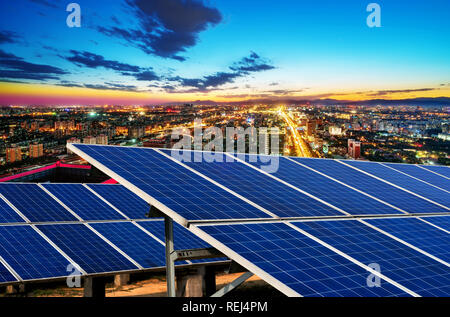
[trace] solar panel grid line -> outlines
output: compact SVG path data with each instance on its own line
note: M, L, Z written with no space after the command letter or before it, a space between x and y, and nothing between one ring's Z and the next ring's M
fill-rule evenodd
M301 193L334 209L342 213L350 216L351 214L346 211L327 202L301 189L271 174L256 167L237 157L232 156L230 153L224 153L227 155L235 159L239 162L248 166L260 172L261 173L266 175L274 179L295 190Z
M46 188L41 184L40 183L36 185L38 186L52 198L63 207L76 218L80 221L84 221L84 219L82 218L75 212L65 204L52 193Z
M287 159L308 169L336 182L346 187L356 191L368 197L386 205L403 213L408 214L408 212L383 200L369 194L352 186L345 183L333 177L319 171L313 168L303 164L289 157L284 157Z
M419 178L413 176L407 173L403 172L388 165L384 164L380 162L377 163L386 167L404 175L412 178L416 180L424 183L428 185L436 188L440 190L444 191L448 193L450 193L450 191L444 189L440 187L425 181Z
M374 225L371 224L366 221L360 219L356 220L375 230L389 237L390 238L395 240L413 249L418 252L422 253L424 255L429 257L438 262L447 266L448 267L450 267L450 264L447 262L417 247L412 244L405 241L379 228Z
M32 222L18 209L17 209L15 205L10 202L7 198L0 193L0 198L10 207L26 222L28 223Z
M154 239L162 245L165 246L165 242L160 239L152 233L143 227L138 223L136 221L132 221L133 224L143 231L148 235Z
M39 229L34 225L30 225L33 230L35 231L43 238L57 251L70 263L80 272L84 275L87 275L87 272L78 264L72 259L56 244L49 238Z
M406 287L386 276L361 262L349 255L343 252L322 240L318 238L306 231L300 228L289 222L285 222L288 226L320 244L325 247L336 253L355 264L363 268L372 274L382 279L414 297L421 297L420 295Z
M427 171L442 177L450 180L450 177L448 177L442 174L435 171L433 171L430 169L420 165L415 165Z
M423 218L419 217L416 218L432 226L449 234L450 234L450 231L447 230L437 225L430 222Z
M339 163L356 170L369 176L385 183L404 191L429 202L445 209L450 210L450 208L432 200L416 193L402 187L391 182L385 180L372 174L362 170L358 168L344 162L340 160L335 160Z
M280 217L265 208L261 206L246 198L225 186L217 182L203 174L181 162L161 151L157 149L153 149L153 150L162 155L170 159L176 163L182 166L201 177L217 186L231 194L235 196L249 204L262 211L268 215L274 218L278 218Z
M198 227L194 225L189 226L189 230L200 238L207 242L219 251L238 263L242 266L262 279L283 293L288 296L295 297L303 297L303 296L291 288L274 277L241 256L236 252L231 249L208 234L203 231Z
M187 226L187 220L174 211L163 204L153 197L148 194L144 191L116 173L106 166L90 156L79 149L73 144L67 144L67 148L84 159L88 161L93 165L94 165L100 170L117 181L122 185L126 187L137 195L156 208L170 217L177 222L183 225L183 226Z
M23 280L19 274L10 266L4 258L0 255L0 262L8 271L16 280L17 281L23 282Z
M116 207L111 203L99 194L96 192L91 188L85 184L81 184L81 185L92 193L97 197L104 202L113 209L126 219L129 220L130 220L130 218Z
M137 261L132 258L122 250L109 240L101 234L91 226L87 223L83 224L98 236L104 241L118 252L128 260L140 269L144 269Z

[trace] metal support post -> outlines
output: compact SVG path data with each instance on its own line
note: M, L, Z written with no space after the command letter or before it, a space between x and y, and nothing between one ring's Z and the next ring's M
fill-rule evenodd
M169 217L165 215L165 233L166 255L166 269L167 289L167 293L168 297L176 297L175 288L175 262L172 253L174 252L173 233L173 220Z

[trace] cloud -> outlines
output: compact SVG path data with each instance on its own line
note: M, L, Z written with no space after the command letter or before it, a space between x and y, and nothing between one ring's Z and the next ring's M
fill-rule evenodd
M133 76L138 80L141 81L150 81L159 80L160 78L156 73L151 70L147 70L134 74L129 74Z
M382 96L394 93L404 93L419 92L436 90L436 88L420 88L416 89L411 89L393 90L381 90L370 93L369 96Z
M0 50L0 78L19 79L24 79L39 80L44 81L50 79L59 79L59 75L67 74L67 72L57 67L51 66L49 65L37 64L24 61L23 58L14 55Z
M15 43L18 36L15 32L8 31L4 30L0 30L0 44Z
M222 21L222 15L216 8L212 8L205 5L202 0L127 0L128 5L131 7L139 24L139 29L130 29L120 28L116 26L110 27L98 26L98 31L108 36L113 36L121 38L148 54L155 55L161 57L183 61L187 59L179 54L196 45L198 41L198 35L210 27L216 25Z
M97 68L102 67L106 69L109 69L121 72L137 72L142 71L140 67L116 61L110 60L106 60L103 56L88 52L84 51L79 51L71 50L70 52L73 56L62 57L80 67L84 66L90 68Z
M244 77L253 73L274 69L275 67L271 65L264 59L252 51L249 56L243 58L228 68L233 72L225 71L219 72L199 78L183 78L178 76L168 79L173 82L177 82L181 87L191 87L191 89L180 91L183 92L209 92L213 90L218 90L219 87L229 83L233 83L238 78Z
M28 0L31 2L45 6L53 8L60 8L53 2L58 2L54 0L51 1L47 0Z
M130 91L134 91L132 92L138 91L137 86L131 85L126 85L115 83L106 82L103 84L81 84L62 80L57 84L58 86L69 87L74 87L85 88L101 90L111 90Z

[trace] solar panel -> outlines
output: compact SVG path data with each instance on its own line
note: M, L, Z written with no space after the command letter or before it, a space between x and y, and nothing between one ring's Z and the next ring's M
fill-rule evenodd
M38 228L55 243L71 258L78 263L83 270L90 274L95 273L113 272L130 270L134 270L138 269L135 265L83 224L54 224L52 225L39 225Z
M17 280L8 270L1 262L0 264L0 284L12 282L18 281Z
M0 223L8 223L25 222L19 214L14 210L4 201L0 198Z
M397 214L401 212L385 204L379 202L369 197L306 168L285 158L280 158L279 166L277 171L273 175L333 205L350 214ZM256 160L254 155L252 161L251 156L247 155L245 161L259 168L263 165L260 161ZM343 212L337 212L338 215L343 215ZM242 158L242 155L237 156Z
M428 222L429 222L445 230L450 231L450 216L440 216L438 217L423 217L421 218Z
M303 159L302 163L312 168L330 176L354 187L401 209L407 212L412 213L448 212L448 210L390 185L376 179L368 176L350 167L344 165L336 161L327 159Z
M13 269L23 280L31 280L48 278L61 277L68 275L67 269L70 262L65 258L29 225L18 225L16 226L0 226L0 255Z
M365 162L359 161L345 161L345 163L355 167L396 185L420 195L433 201L441 204L444 206L450 206L450 193L444 191L398 172L383 165L378 163Z
M231 219L254 218L271 218L271 216L216 185L209 182L205 179L152 149L148 148L120 147L74 144L73 146L82 151L90 157L100 163L109 170L109 174L114 174L115 179L122 178L121 184L127 187L131 183L146 194L143 198L153 205L156 201L171 209L183 218L192 220L199 219ZM97 166L105 172L105 168Z
M92 227L136 261L144 268L148 268L165 267L165 247L159 242L146 233L131 222L117 222L115 223L99 223L91 224Z
M199 238L193 234L185 228L175 222L173 225L174 241L174 249L177 250L196 249L207 248L211 248L211 246L203 240ZM165 242L165 232L164 221L142 221L137 223L153 234L162 241ZM219 261L224 261L228 259L224 258L212 258L210 259L203 259L191 260L192 263L199 263Z
M140 198L135 194L123 186L119 185L93 184L90 184L86 186L88 186L92 189L99 194L123 213L131 219L141 219L146 218L146 213L148 213L150 209L150 205Z
M36 184L30 184L4 183L0 185L0 193L7 199L24 215L32 222L57 221L73 221L78 219L73 215L43 190Z
M450 272L449 267L369 227L360 221L350 220L338 221L295 222L293 224L352 257L367 265L375 263L379 266L382 274L422 296L448 296L450 293Z
M432 172L437 173L445 177L450 178L450 168L446 166L424 165L422 165L420 166Z
M365 220L369 223L398 238L411 244L448 263L450 263L450 236L449 234L430 225L416 218L388 218L384 219L377 219Z
M84 220L112 220L125 219L122 215L113 209L107 204L86 188L79 184L43 184L44 187Z
M307 196L262 173L235 160L227 162L227 158L225 154L221 153L215 153L218 162L194 162L194 155L199 153L188 151L185 153L191 157L189 161L184 161L183 163L241 195L278 216L284 217L320 216L343 215L339 211ZM164 153L171 154L171 150L162 150Z
M390 283L383 281L380 287L369 287L366 282L369 272L362 267L350 261L285 224L281 223L262 223L258 224L214 225L199 226L200 229L208 234L244 259L257 267L255 273L268 279L274 278L273 285L281 283L291 289L290 295L316 296L408 296L408 294Z
M418 166L414 165L405 164L401 164L383 163L383 164L414 177L433 185L437 186L450 192L450 180L438 175L431 172Z

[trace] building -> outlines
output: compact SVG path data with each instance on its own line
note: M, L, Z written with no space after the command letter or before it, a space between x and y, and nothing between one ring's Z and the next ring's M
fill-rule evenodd
M81 143L81 140L79 138L73 137L67 140L67 144L70 143ZM68 155L69 154L73 154L73 152L69 150L67 150Z
M103 134L101 134L96 137L96 144L107 145L108 145L108 136Z
M129 126L128 129L128 138L131 139L137 139L143 137L145 134L145 127L143 126Z
M32 158L38 158L43 156L44 155L43 144L39 144L35 143L36 144L30 144L29 149L29 157Z
M356 141L353 139L348 139L348 156L352 158L357 159L361 156L361 142L357 141Z
M307 136L313 136L315 134L317 127L317 121L315 120L309 120L307 123L306 128L307 126L306 133L307 131Z
M84 138L83 141L84 144L96 144L97 140L96 137L90 136L88 136Z
M20 147L15 146L11 146L11 147L6 149L6 163L13 163L17 161L21 161L22 159L22 152Z

